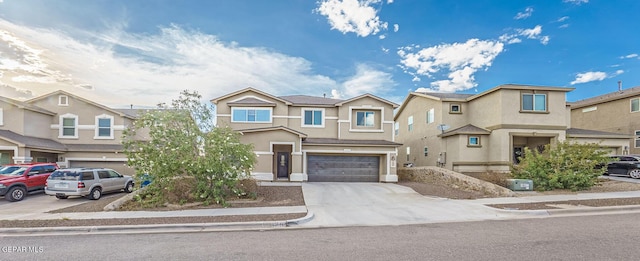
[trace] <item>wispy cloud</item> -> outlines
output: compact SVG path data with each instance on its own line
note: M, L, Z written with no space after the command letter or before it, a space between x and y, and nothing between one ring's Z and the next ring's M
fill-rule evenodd
M623 56L618 57L621 59L629 59L638 57L638 54L634 53L630 54Z
M528 7L522 12L518 12L514 18L514 19L518 20L523 19L525 19L531 16L534 10L534 8L532 7Z
M624 73L624 70L617 70L614 72L609 74L605 72L599 71L593 71L581 73L577 73L575 77L575 80L570 83L572 85L591 82L596 81L601 81L605 79L617 76Z
M365 64L358 64L356 68L356 73L341 84L342 90L335 90L339 93L344 94L345 97L352 97L366 93L387 93L393 90L394 82L390 73L384 72Z
M538 40L544 45L548 44L550 37L546 35L542 35L542 26L537 25L533 28L529 29L514 29L515 33L504 34L499 37L499 40L505 43L510 44L519 43L523 41L519 37L525 37L528 39L533 39Z
M314 10L324 16L326 16L332 29L338 30L344 34L349 33L355 33L359 36L364 37L371 35L375 35L382 31L387 29L389 23L381 21L378 15L378 10L372 5L380 4L382 0L324 0L319 2L319 7ZM386 3L391 3L394 1L389 1Z
M563 0L564 3L568 3L572 4L579 5L585 4L589 2L589 0Z
M471 39L463 43L444 44L427 48L419 49L415 46L409 46L401 48L398 53L402 59L401 63L406 72L413 75L417 81L420 76L432 77L441 71L448 71L448 80L440 80L431 82L430 86L434 90L445 92L452 92L466 90L477 86L474 75L477 71L482 69L486 70L490 67L494 59L503 51L504 43L497 41Z
M567 16L564 16L560 18L556 21L559 22L563 22L569 19L571 17Z
M0 19L0 47L3 54L0 60L0 89L2 95L23 99L60 89L64 89L110 106L125 106L131 104L153 106L160 102L167 102L176 97L184 89L197 90L207 100L248 86L252 86L277 95L303 93L318 95L335 89L354 95L360 90L377 94L392 83L391 77L384 72L371 69L358 69L352 78L338 81L314 72L313 65L306 59L287 55L258 47L246 47L234 42L223 42L215 36L174 25L160 28L158 34L136 34L117 29L106 32L74 32L73 35L85 35L73 38L70 33L58 30L24 27ZM367 88L356 88L356 83L365 83L364 79L377 79L386 86L370 84Z

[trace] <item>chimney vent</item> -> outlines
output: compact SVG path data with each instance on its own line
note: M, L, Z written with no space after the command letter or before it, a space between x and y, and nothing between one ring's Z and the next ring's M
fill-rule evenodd
M618 81L618 91L622 91L622 81Z
M326 98L326 93L323 93L323 98Z

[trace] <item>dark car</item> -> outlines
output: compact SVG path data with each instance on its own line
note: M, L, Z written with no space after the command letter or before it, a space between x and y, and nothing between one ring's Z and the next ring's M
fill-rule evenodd
M619 175L628 176L636 179L640 179L640 155L617 155L611 156L613 161L609 162L607 166L607 170L606 175Z

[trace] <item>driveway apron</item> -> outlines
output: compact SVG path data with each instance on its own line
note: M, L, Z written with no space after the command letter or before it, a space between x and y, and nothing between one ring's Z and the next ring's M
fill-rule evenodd
M411 188L395 184L385 183L303 183L302 186L305 202L309 211L314 214L314 218L302 226L318 227L363 226L388 225L419 224L423 223L501 219L512 216L511 215L486 206L463 200L454 200L443 198L422 196Z

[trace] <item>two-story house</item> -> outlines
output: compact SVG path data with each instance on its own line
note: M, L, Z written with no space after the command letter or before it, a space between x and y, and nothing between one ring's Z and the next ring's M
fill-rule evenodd
M221 127L227 126L241 133L241 142L253 145L258 160L251 175L260 180L317 181L353 181L376 182L397 182L396 167L396 149L400 144L394 142L393 129L393 111L398 105L384 99L368 94L345 100L301 95L275 96L253 88L247 88L211 100L216 106L216 124Z
M625 147L621 154L640 154L640 87L636 87L627 89L622 89L620 85L618 91L570 103L571 111L571 123L573 127L603 131L618 133L629 136L629 142Z
M134 170L126 166L127 158L123 151L121 140L124 129L136 119L131 110L116 110L64 91L57 91L22 102L0 96L0 158L2 164L15 163L46 162L55 162L64 167L105 167L112 168L124 174L134 174Z
M439 166L452 170L465 173L495 171L509 171L510 165L517 162L525 147L541 150L545 145L570 138L584 142L595 142L606 148L616 152L621 151L628 137L612 133L570 128L570 114L566 102L566 93L574 89L554 87L507 84L499 86L478 94L427 93L411 92L400 107L394 117L396 141L403 144L399 149L399 163L412 163L418 166Z

